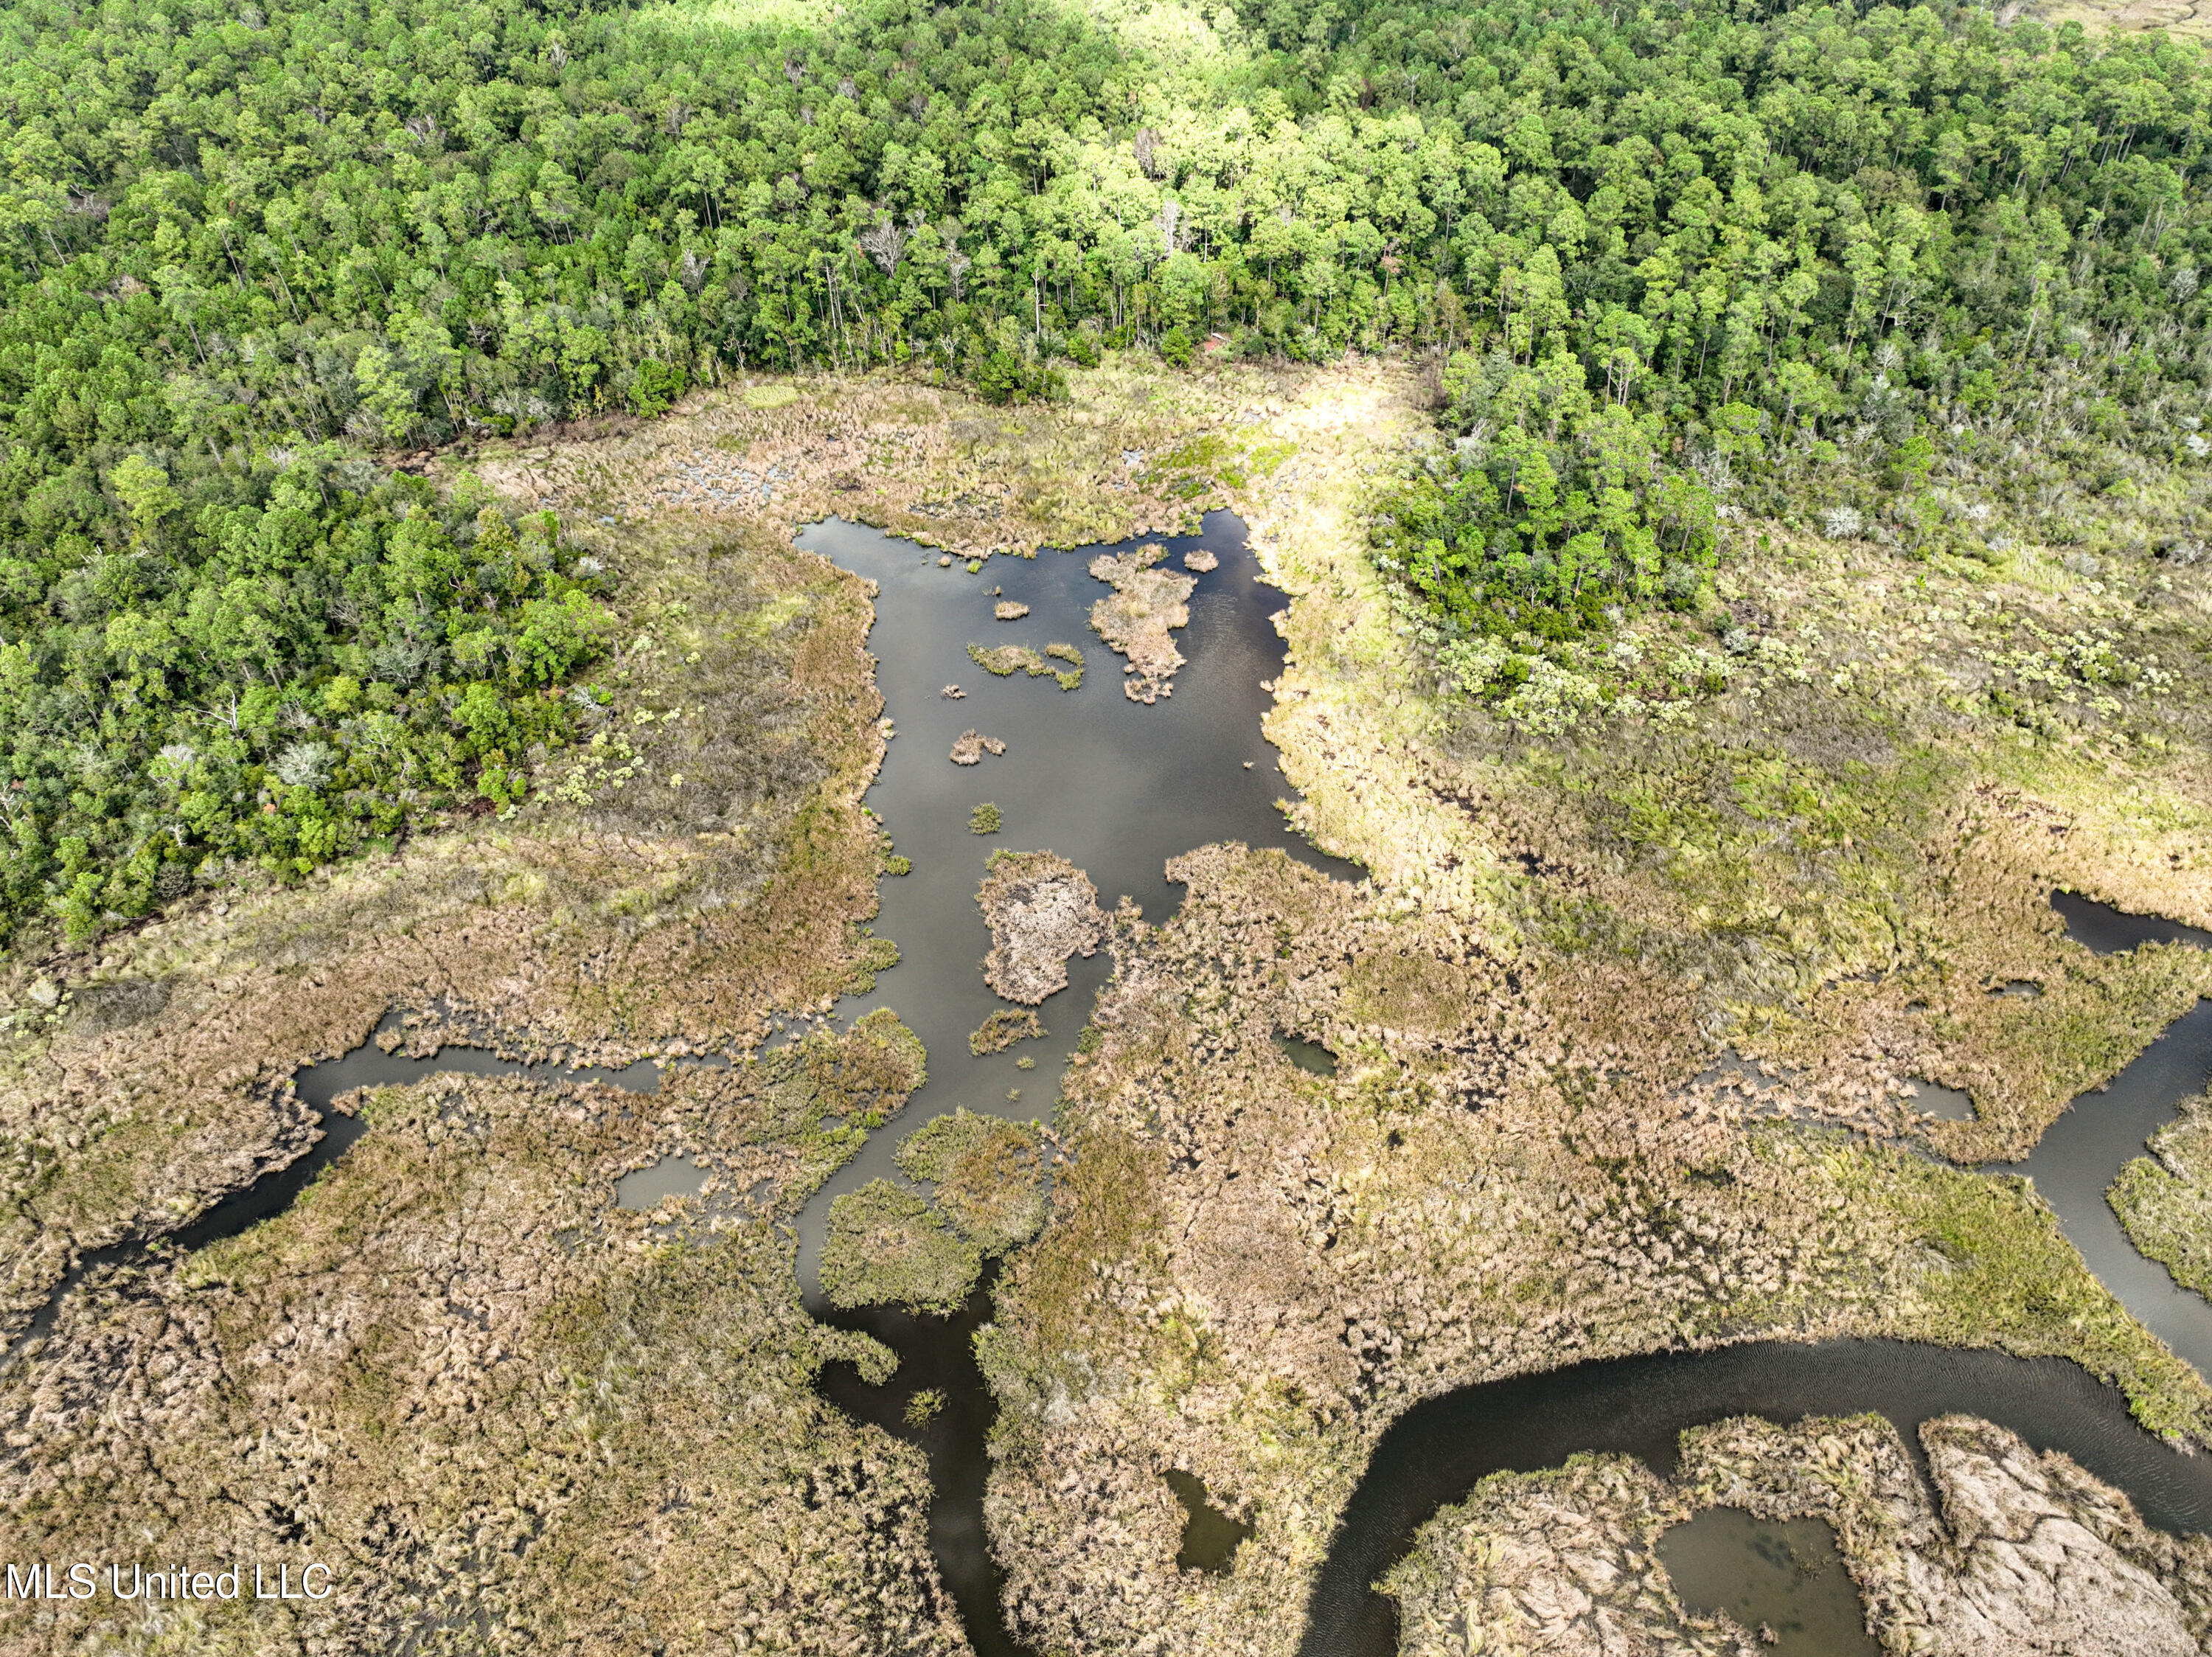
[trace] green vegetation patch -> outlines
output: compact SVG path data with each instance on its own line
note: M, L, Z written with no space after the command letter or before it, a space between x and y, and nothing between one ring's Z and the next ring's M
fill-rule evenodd
M1041 1038L1048 1033L1033 1010L1001 1008L994 1012L968 1039L971 1053L978 1057L1003 1051L1023 1040Z
M2203 1295L2212 1298L2212 1095L2201 1095L2185 1103L2180 1119L2160 1130L2149 1142L2153 1156L2135 1158L2125 1165L2108 1192L2108 1200L2136 1249L2166 1266L2178 1282Z
M927 1080L926 1051L920 1039L889 1008L878 1008L864 1015L842 1037L817 1033L799 1045L798 1062L816 1112L845 1118L848 1128L874 1128L896 1112Z
M876 974L896 966L902 957L896 943L890 939L870 935L862 941L856 953L854 993L866 994L874 988Z
M1839 1152L1828 1167L1850 1213L1878 1214L1919 1239L1920 1255L1909 1279L1892 1278L1881 1320L1901 1336L1959 1346L1993 1346L2025 1355L2063 1355L2122 1389L2143 1427L2171 1440L2204 1439L2212 1429L2212 1403L2201 1377L2134 1319L2086 1267L2047 1206L2030 1199L2016 1178L1974 1175L1895 1150Z
M9 832L0 842L0 941L39 914L58 917L73 942L246 869L291 880L376 841L520 802L544 754L604 718L607 693L572 682L605 651L616 628L599 565L569 549L551 513L511 519L467 473L451 491L320 448L234 470L189 469L131 453L108 468L105 497L85 479L87 517L0 556L0 790Z
M1079 687L1082 682L1086 660L1078 647L1067 643L1052 643L1046 647L1045 656L1073 663L1070 670L1055 673L1054 676L1061 689L1070 691Z
M944 1313L957 1309L978 1279L982 1258L978 1246L956 1233L920 1195L879 1179L833 1201L820 1269L823 1290L832 1304L845 1308L873 1304L897 1304L916 1312Z
M987 647L970 643L966 651L974 662L997 676L1005 677L1023 670L1032 677L1052 676L1065 691L1078 688L1082 683L1085 659L1080 650L1070 643L1048 644L1042 655L1024 645ZM1073 664L1066 672L1053 667L1050 658Z
M979 803L972 811L969 821L969 832L978 835L989 835L1000 832L1002 826L1002 814L999 807L994 802Z
M961 1110L927 1124L901 1143L896 1156L901 1168L912 1176L934 1183L937 1201L967 1237L986 1253L998 1253L1035 1236L1046 1217L1047 1202L1040 1137L1032 1126Z

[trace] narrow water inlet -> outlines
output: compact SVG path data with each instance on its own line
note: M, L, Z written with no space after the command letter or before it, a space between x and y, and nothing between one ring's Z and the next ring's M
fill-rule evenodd
M2100 955L2123 953L2148 942L2179 943L2212 948L2212 932L2158 917L2134 914L2064 890L2053 890L2049 901L2063 920L2066 935Z
M598 1081L641 1094L658 1092L660 1068L647 1059L617 1069L597 1066L568 1067L506 1059L487 1049L450 1045L427 1058L383 1051L375 1037L400 1027L397 1010L386 1014L358 1046L336 1057L299 1068L291 1079L298 1097L313 1110L318 1136L307 1151L287 1164L266 1170L245 1187L222 1198L186 1225L154 1238L133 1238L85 1252L72 1263L0 1362L11 1360L52 1331L63 1301L87 1276L139 1260L157 1242L172 1253L191 1252L234 1236L283 1212L316 1178L342 1158L367 1132L368 1123L331 1108L339 1096L365 1087L410 1085L438 1074L524 1075L544 1082Z
M848 1414L921 1449L927 1457L932 1489L927 1520L932 1554L977 1657L1038 1657L1007 1628L1002 1605L1005 1576L989 1547L984 1517L984 1498L990 1465L988 1442L998 1409L975 1357L974 1337L988 1319L1000 1263L991 1261L957 1313L929 1317L882 1305L844 1312L825 1307L813 1313L820 1322L872 1336L897 1355L897 1368L880 1386L867 1383L853 1363L840 1360L825 1364L814 1382L817 1393Z
M1358 872L1319 857L1288 832L1276 802L1288 794L1256 732L1283 651L1270 626L1240 526L1218 514L1198 540L1221 549L1218 573L1200 578L1174 699L1146 708L1120 698L1086 618L1102 588L1086 576L1087 555L989 559L979 576L909 544L834 520L805 533L799 543L876 582L878 680L896 733L869 799L912 873L884 880L876 932L899 943L903 960L845 1012L891 1007L927 1047L930 1076L896 1128L878 1132L801 1215L801 1284L817 1319L875 1334L901 1356L897 1373L872 1387L848 1363L827 1365L817 1386L842 1409L928 1451L933 1485L931 1546L975 1648L987 1657L1023 1653L1006 1623L981 1515L994 1404L974 1359L972 1336L989 1313L990 1275L955 1318L932 1320L884 1307L839 1313L820 1302L813 1271L830 1202L894 1168L890 1155L904 1132L955 1106L1024 1118L1048 1116L1047 1070L1017 1072L1012 1052L971 1054L968 1039L999 1007L973 964L991 947L974 895L992 850L1052 850L1090 874L1107 906L1128 895L1157 923L1179 898L1160 874L1167 857L1213 840L1276 846L1331 874ZM1896 1422L1916 1456L1920 1421L1955 1411L1998 1422L2041 1448L2060 1448L2130 1494L2150 1521L2169 1529L2212 1529L2212 1466L2187 1462L2135 1425L2118 1392L2066 1363L1881 1341L1808 1346L1778 1343L1626 1359L1473 1387L1416 1406L1389 1429L1352 1496L1316 1585L1301 1651L1310 1657L1381 1656L1395 1649L1395 1613L1370 1587L1441 1502L1459 1499L1486 1471L1553 1467L1579 1451L1620 1448L1668 1468L1680 1430L1742 1412L1781 1420L1876 1409ZM967 644L1078 643L1093 656L1091 674L1073 691L1022 673L1000 679L975 667ZM1104 957L1073 962L1070 984L1042 1009L1047 1023L1068 1046L1109 971ZM969 728L1006 743L980 775L948 757ZM1326 1050L1278 1037L1285 1057L1322 1075ZM986 797L1000 809L998 833L970 833L970 813ZM1737 1059L1711 1073L1763 1082ZM1029 606L1014 622L994 620L1001 600Z
M1213 1507L1203 1481L1182 1469L1168 1469L1162 1477L1184 1510L1185 1523L1176 1561L1178 1569L1194 1569L1218 1575L1231 1570L1237 1548L1252 1535L1252 1526Z
M1089 627L1090 609L1110 592L1087 568L1097 548L990 559L975 574L913 544L835 519L805 532L799 544L874 582L876 679L896 734L867 797L910 870L882 880L875 933L896 942L902 956L868 995L847 999L841 1016L889 1007L925 1044L929 1076L893 1125L879 1130L811 1200L799 1219L800 1282L809 1310L823 1323L874 1334L900 1356L886 1383L871 1387L848 1362L826 1365L817 1389L843 1410L926 1450L931 1461L931 1550L978 1657L1030 1657L1007 1624L981 1508L996 1404L975 1361L973 1335L989 1315L994 1264L954 1318L932 1319L881 1306L839 1312L818 1295L820 1252L830 1203L875 1178L900 1179L891 1154L906 1134L957 1107L1023 1120L1049 1119L1060 1067L1038 1043L1027 1053L971 1040L1003 1007L979 968L992 942L975 897L994 850L1052 850L1085 873L1108 911L1126 897L1154 924L1168 919L1182 897L1164 872L1170 858L1212 842L1272 848L1340 879L1362 871L1316 852L1289 828L1283 807L1294 799L1260 732L1285 649L1269 618L1289 600L1265 585L1239 520L1214 512L1196 536L1157 537L1179 570L1182 553L1200 550L1188 625L1173 636L1185 660L1170 696L1145 705L1122 695L1119 661ZM1069 960L1069 982L1038 1008L1060 1055L1072 1050L1112 966L1106 950ZM984 672L967 648L1023 645L1042 655L1054 643L1074 644L1089 661L1083 683L1066 690L1051 676ZM971 768L951 758L970 728L1006 745ZM995 833L971 832L972 813L986 799L998 808ZM1211 1560L1224 1539L1207 1527L1200 1542ZM1310 1069L1335 1061L1317 1046L1302 1060ZM1000 606L1027 607L1002 622Z
M2165 1266L2137 1252L2110 1206L2107 1193L2126 1161L2146 1154L2148 1138L2178 1118L2180 1103L2212 1082L2212 1001L2201 1001L2171 1024L2102 1090L2083 1093L2046 1130L2030 1156L2022 1162L1987 1166L1983 1172L2025 1175L2057 1215L2061 1227L2098 1279L2119 1299L2130 1313L2208 1378L2212 1378L2212 1303L2175 1282Z
M363 1087L412 1085L440 1074L522 1076L542 1083L599 1082L644 1095L658 1092L660 1069L653 1061L641 1060L618 1069L599 1066L570 1067L507 1059L486 1048L448 1045L428 1057L383 1051L375 1038L400 1028L397 1010L387 1014L362 1044L337 1057L302 1067L292 1077L300 1099L315 1111L321 1136L306 1154L263 1175L169 1237L170 1247L185 1252L233 1236L283 1211L316 1177L342 1157L367 1131L367 1123L330 1108L336 1098Z

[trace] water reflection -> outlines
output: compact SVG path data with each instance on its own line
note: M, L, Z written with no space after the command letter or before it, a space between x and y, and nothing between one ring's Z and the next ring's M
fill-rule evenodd
M615 1185L617 1208L635 1211L651 1210L669 1197L689 1197L699 1195L709 1177L710 1168L697 1164L691 1156L669 1153L651 1164L620 1176Z
M1170 1468L1163 1477L1185 1511L1186 1521L1175 1564L1180 1569L1194 1569L1224 1575L1231 1569L1237 1550L1251 1535L1251 1527L1212 1506L1204 1483L1186 1471Z
M1320 1075L1334 1075L1338 1068L1338 1061L1334 1054L1321 1044L1298 1038L1279 1033L1274 1038L1276 1046L1291 1063L1300 1069Z
M1155 923L1168 917L1182 897L1164 874L1168 859L1206 844L1232 840L1276 849L1340 878L1358 879L1360 869L1316 852L1288 826L1279 802L1296 799L1260 728L1285 649L1270 619L1289 600L1265 582L1238 518L1215 511L1195 536L1158 537L1176 570L1194 548L1213 554L1214 568L1197 573L1188 626L1173 636L1185 660L1170 698L1146 706L1122 696L1121 663L1089 627L1091 607L1111 591L1087 571L1097 548L990 558L975 575L913 543L835 518L803 532L799 544L878 584L869 646L896 734L868 797L912 872L883 880L875 932L899 945L902 964L880 975L875 990L842 1003L841 1017L889 1006L923 1039L929 1079L907 1107L901 1130L875 1135L800 1216L801 1283L816 1306L819 1252L829 1202L877 1177L898 1178L890 1157L900 1131L959 1106L1022 1120L1050 1118L1057 1075L1111 969L1107 953L1070 961L1069 984L1039 1009L1054 1047L1031 1050L1037 1069L1018 1069L1018 1051L971 1055L968 1039L1002 1003L989 992L979 967L991 944L975 894L993 851L1050 849L1086 872L1109 910L1126 895ZM1083 685L1064 691L1050 676L993 675L969 659L968 646L1024 645L1041 655L1053 643L1073 644L1087 660ZM971 767L951 763L953 746L969 729L1006 745ZM999 832L971 833L970 812L986 800L1000 807ZM1028 606L1018 620L996 620L1000 604Z

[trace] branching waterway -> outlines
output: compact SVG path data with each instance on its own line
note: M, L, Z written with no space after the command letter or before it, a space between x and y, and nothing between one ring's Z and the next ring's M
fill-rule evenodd
M1194 536L1154 539L1168 553L1158 569L1195 576L1188 624L1171 636L1186 660L1168 695L1148 705L1124 696L1122 662L1090 627L1091 608L1112 591L1089 570L1100 548L988 558L976 573L916 544L835 519L807 529L799 544L878 583L871 648L895 735L868 798L912 872L884 879L876 932L898 944L903 963L839 1009L842 1017L889 1006L926 1045L929 1076L894 1129L878 1134L818 1192L800 1218L801 1282L816 1307L818 1262L830 1203L876 1178L899 1178L891 1154L905 1130L957 1106L1021 1120L1050 1120L1058 1080L1110 968L1105 951L1069 962L1070 984L1036 1009L1048 1035L977 1057L969 1038L1006 1003L990 991L981 966L992 942L975 897L993 852L1051 850L1089 875L1107 910L1127 897L1155 923L1174 910L1181 892L1164 879L1166 861L1202 844L1231 840L1281 850L1344 879L1360 870L1317 853L1289 829L1278 802L1295 798L1260 729L1285 648L1270 618L1289 600L1264 582L1237 518L1216 511ZM1025 647L1055 671L1073 664L1044 653L1055 643L1082 655L1083 682L1065 691L1052 673L994 674L972 659L969 648ZM966 765L951 762L953 746L969 730L1006 745ZM999 807L997 832L973 832L970 814L987 801ZM1024 612L1000 621L1000 606Z
M896 734L869 799L912 871L884 880L877 931L899 943L902 963L842 1013L891 1006L927 1047L930 1077L896 1127L878 1133L800 1217L801 1282L817 1317L874 1335L899 1355L900 1370L877 1386L842 1362L825 1370L821 1389L849 1411L925 1448L936 1484L930 1532L940 1571L980 1653L1010 1657L1026 1649L1007 1628L981 1514L994 1406L973 1358L972 1335L988 1317L990 1276L951 1318L824 1306L817 1276L830 1205L838 1195L897 1172L891 1154L906 1131L953 1107L1049 1121L1054 1082L1110 967L1106 954L1070 961L1070 983L1039 1009L1049 1035L995 1053L971 1054L968 1037L1001 1008L981 970L991 941L975 896L993 850L1050 849L1089 874L1108 908L1126 895L1158 922L1177 900L1162 872L1169 856L1223 839L1275 846L1347 879L1358 871L1318 856L1287 832L1278 803L1289 794L1259 728L1284 652L1268 617L1281 600L1263 585L1237 520L1217 513L1197 538L1169 541L1170 569L1194 545L1218 559L1199 580L1173 694L1146 706L1121 694L1121 666L1087 624L1103 588L1087 570L1092 551L988 560L978 571L869 529L832 520L804 533L800 543L877 582L876 671ZM2212 1530L2212 1461L2174 1453L2135 1424L2120 1394L2066 1362L1862 1340L1814 1345L1767 1342L1706 1352L1648 1355L1469 1386L1419 1405L1389 1428L1342 1518L1310 1605L1304 1657L1381 1657L1396 1646L1394 1604L1370 1586L1411 1544L1419 1526L1490 1472L1555 1466L1578 1451L1624 1450L1666 1471L1682 1430L1743 1413L1777 1419L1873 1410L1889 1417L1917 1457L1917 1428L1932 1416L1965 1412L2010 1429L2038 1448L2060 1450L2130 1495L2148 1520L2169 1530ZM2212 1363L2212 1311L2127 1246L2102 1197L2120 1167L2203 1080L2212 1048L2212 1008L2201 1007L2173 1026L2104 1093L2084 1098L2025 1166L2098 1270L2130 1306L2201 1367ZM2063 895L2056 900L2076 938L2100 949L2197 937ZM1050 672L988 673L969 649L1024 645L1049 671L1071 665L1052 645L1074 645L1085 660L1080 686L1065 691ZM1788 1539L1783 1527L1745 1520L1703 1550L1758 1552ZM1808 1626L1834 1625L1836 1583L1806 1579ZM996 832L975 832L976 807L996 806ZM2147 1271L2163 1280L2166 1305L2136 1280Z
M356 1047L335 1057L301 1068L290 1079L298 1096L316 1115L316 1138L307 1152L288 1163L270 1168L183 1227L158 1240L170 1254L188 1252L233 1237L285 1211L312 1183L357 1142L368 1126L360 1117L332 1110L333 1101L360 1088L412 1084L441 1073L522 1076L542 1082L600 1082L642 1094L658 1091L660 1069L651 1060L641 1060L619 1069L513 1060L489 1048L452 1044L427 1057L385 1051L376 1038L399 1032L402 1020L395 1009ZM145 1256L148 1240L134 1237L85 1253L74 1261L3 1360L14 1358L51 1333L63 1301L88 1278Z
M846 1362L827 1367L820 1387L835 1403L925 1449L934 1485L929 1532L940 1573L981 1657L1014 1657L1026 1649L1006 1629L982 1520L989 1430L995 1411L971 1349L973 1332L988 1316L989 1278L948 1319L887 1308L834 1311L818 1294L818 1266L830 1203L875 1178L900 1178L891 1155L907 1131L954 1108L1049 1122L1059 1078L1110 968L1106 952L1069 961L1069 983L1036 1009L1048 1033L995 1053L972 1054L969 1037L1006 1005L986 984L981 965L992 942L976 896L994 851L1050 850L1086 873L1109 910L1126 897L1157 923L1180 899L1164 872L1170 857L1225 839L1279 849L1342 879L1361 871L1316 852L1288 829L1280 802L1295 798L1259 728L1285 648L1270 618L1288 601L1264 583L1238 519L1214 512L1195 536L1163 538L1161 570L1194 576L1188 624L1172 635L1186 661L1166 693L1148 704L1124 695L1122 662L1090 627L1091 611L1110 590L1089 570L1101 547L987 560L977 572L916 545L835 519L804 532L799 543L876 582L875 671L896 734L868 799L912 872L884 879L876 931L898 943L902 961L840 1016L890 1006L926 1045L929 1077L894 1126L880 1132L813 1197L799 1219L801 1282L816 1317L874 1335L899 1355L899 1370L872 1387ZM969 648L1025 647L1053 672L992 673ZM1082 656L1082 682L1065 690L1055 674L1074 665L1050 646L1071 646ZM970 819L982 803L998 807L996 832L975 833ZM953 749L969 731L1005 748L960 745L975 764L953 764ZM936 1408L908 1412L926 1394Z
M827 1307L817 1288L830 1204L871 1179L901 1177L891 1155L906 1133L953 1108L1048 1123L1063 1067L1111 966L1107 952L1069 961L1069 982L1036 1008L1047 1033L974 1052L969 1038L1009 1008L984 980L990 936L975 897L993 852L1052 850L1088 874L1108 909L1126 897L1157 923L1180 899L1164 874L1170 857L1221 840L1276 847L1340 879L1358 874L1291 834L1281 807L1292 795L1259 728L1285 649L1270 618L1285 600L1266 586L1234 516L1215 513L1197 536L1168 539L1159 569L1195 576L1188 624L1172 638L1188 661L1149 704L1123 694L1122 664L1089 625L1106 587L1089 569L1097 549L964 565L872 530L833 520L805 531L800 543L876 582L876 675L897 733L868 798L911 871L884 879L876 930L900 945L901 964L839 1010L845 1019L889 1006L926 1044L929 1076L896 1124L878 1133L810 1202L799 1219L800 1284L814 1316L883 1341L900 1366L879 1386L845 1362L827 1365L817 1385L833 1403L924 1449L934 1486L928 1533L939 1572L981 1657L1018 1657L1027 1650L1006 1626L982 1512L994 1408L972 1341L990 1314L994 1267L951 1317ZM1394 1603L1372 1587L1430 1517L1492 1472L1539 1471L1584 1450L1626 1452L1666 1472L1683 1430L1744 1413L1775 1420L1875 1410L1893 1422L1916 1458L1920 1422L1951 1412L1991 1420L2126 1491L2148 1521L2167 1530L2212 1531L2212 1458L2179 1455L2136 1426L2120 1393L2069 1363L1877 1340L1808 1344L1776 1342L1596 1362L1468 1386L1416 1405L1387 1429L1340 1520L1309 1605L1302 1657L1384 1657L1397 1643ZM2201 1002L2169 1026L2108 1088L2078 1099L2024 1163L1990 1171L2028 1175L2101 1280L2179 1353L2212 1374L2212 1307L2134 1250L2105 1198L2118 1172L2212 1075L2212 1002ZM364 1132L361 1118L330 1108L349 1091L457 1072L657 1090L660 1069L648 1060L618 1071L521 1062L467 1045L410 1058L371 1041L293 1078L320 1130L308 1153L263 1175L165 1240L173 1252L202 1247L278 1214ZM1745 1605L1781 1605L1808 1652L1842 1640L1856 1600L1833 1569L1796 1575L1770 1567L1812 1544L1738 1514L1682 1540L1678 1550ZM2059 892L2052 898L2074 939L2102 953L2159 942L2212 945L2212 935ZM1206 1507L1203 1489L1187 1478L1174 1492L1191 1515L1179 1564L1231 1570L1244 1527ZM633 1208L696 1186L697 1171L666 1158L626 1178L616 1200ZM15 1350L48 1333L60 1301L84 1276L137 1258L146 1246L131 1240L79 1259ZM1283 1039L1292 1062L1322 1075L1334 1068L1326 1051Z
M2142 1255L2124 1231L2106 1195L2127 1161L2144 1154L2148 1139L2176 1118L2181 1102L2212 1081L2212 1002L2201 1001L2172 1024L2103 1090L2083 1094L2050 1127L2026 1161L1990 1170L2026 1175L2057 1214L2063 1228L2094 1271L2136 1318L2206 1376L2212 1377L2212 1303L2175 1282L2165 1266ZM2099 953L2113 953L2155 941L2212 947L2212 934L2160 919L2133 915L2062 892L2052 898L2071 937Z

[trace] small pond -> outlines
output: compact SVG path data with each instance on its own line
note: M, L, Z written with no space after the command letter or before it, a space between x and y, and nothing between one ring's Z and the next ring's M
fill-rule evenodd
M1710 1615L1723 1612L1756 1636L1778 1657L1881 1657L1881 1647L1866 1630L1864 1605L1840 1554L1833 1529L1815 1517L1778 1521L1760 1520L1737 1508L1708 1508L1663 1533L1657 1551L1680 1600L1691 1611Z

